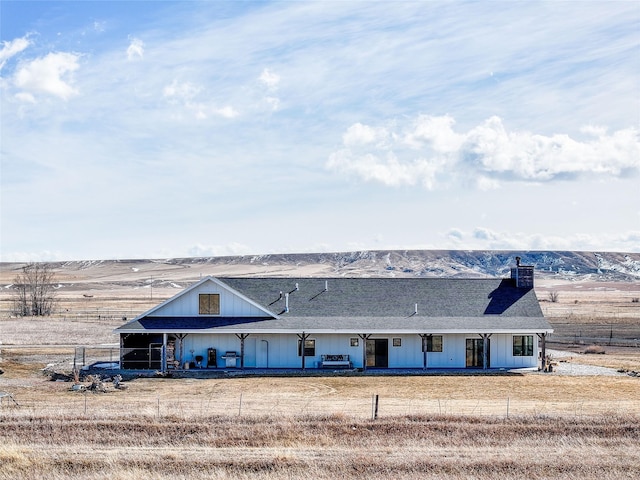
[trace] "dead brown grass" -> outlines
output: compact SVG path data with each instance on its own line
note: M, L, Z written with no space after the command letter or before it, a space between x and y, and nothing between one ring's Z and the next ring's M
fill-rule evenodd
M550 478L569 479L600 478L607 479L634 478L640 469L637 452L640 423L635 416L561 419L542 417L526 417L508 420L487 418L414 416L393 417L376 421L355 419L342 415L327 416L235 418L227 416L212 416L186 422L183 418L165 418L155 421L133 416L127 419L62 417L2 418L0 433L0 479L85 478L256 478L285 479L312 476L319 479L368 477L405 479L414 478Z

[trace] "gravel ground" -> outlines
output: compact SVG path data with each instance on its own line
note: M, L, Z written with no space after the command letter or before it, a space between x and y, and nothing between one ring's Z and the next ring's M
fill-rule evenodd
M557 350L551 350L547 349L547 354L551 355L554 360L558 362L557 366L554 366L554 373L561 375L595 376L626 376L626 373L621 373L616 370L617 369L604 367L588 365L565 361L562 360L569 357L576 357L575 353L568 352Z

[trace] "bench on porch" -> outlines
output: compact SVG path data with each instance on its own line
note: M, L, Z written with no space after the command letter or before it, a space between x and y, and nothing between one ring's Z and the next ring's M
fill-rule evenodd
M349 358L349 354L335 354L331 355L322 355L320 364L321 368L351 368L351 362Z

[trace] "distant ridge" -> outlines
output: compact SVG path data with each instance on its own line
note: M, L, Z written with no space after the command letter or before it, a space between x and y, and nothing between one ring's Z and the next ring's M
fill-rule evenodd
M232 268L244 275L267 275L274 270L278 276L308 276L300 271L306 269L310 276L330 276L423 277L452 277L479 278L508 276L517 256L521 257L522 263L535 266L537 277L600 281L640 281L640 253L559 251L423 250L368 250L361 251L326 253L300 253L137 260L106 260L57 262L52 265L58 270L81 270L94 267L119 264L135 271L135 266L152 263L201 271L209 268L214 272Z
M273 254L250 256L216 257L174 259L168 261L183 264L205 263L220 264L261 264L297 267L305 265L322 264L330 266L337 276L390 276L407 277L412 276L435 277L501 277L508 276L517 256L521 257L522 263L535 266L537 276L556 277L610 281L629 281L640 280L640 253L594 252L552 251L476 251L454 250L368 250L362 251L327 253Z

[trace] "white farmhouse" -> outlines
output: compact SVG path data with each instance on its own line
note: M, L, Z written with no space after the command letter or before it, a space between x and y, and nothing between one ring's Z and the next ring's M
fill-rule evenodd
M546 336L553 331L543 315L533 288L533 267L521 265L518 257L509 279L406 278L203 278L180 293L117 329L121 345L121 367L127 369L243 368L278 369L301 369L346 367L360 369L482 369L536 367L545 356L544 345Z

